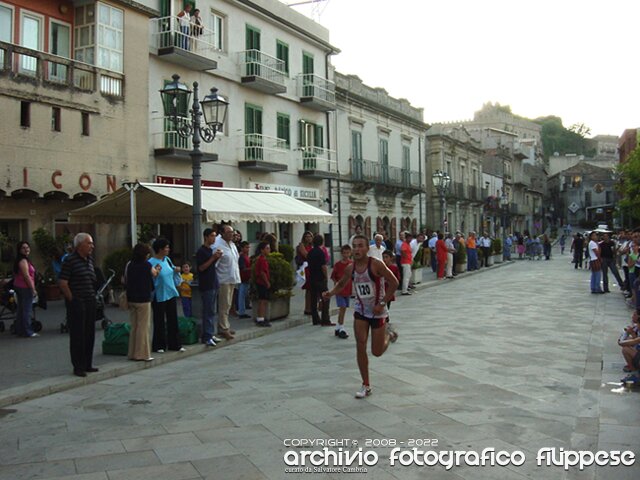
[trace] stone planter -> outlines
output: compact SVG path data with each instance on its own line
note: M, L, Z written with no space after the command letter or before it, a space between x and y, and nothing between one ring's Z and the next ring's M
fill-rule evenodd
M495 256L491 255L489 256L488 257L488 266L490 266L494 265L494 257Z
M465 273L467 270L467 264L465 263L461 263L459 264L455 264L455 272L458 273Z
M265 316L265 320L271 321L281 319L287 317L290 312L290 297L277 297L268 301L267 308ZM252 301L252 317L254 321L256 320L258 305L258 299L254 298Z
M493 255L493 259L494 263L503 263L503 258L502 254L495 254L497 255Z

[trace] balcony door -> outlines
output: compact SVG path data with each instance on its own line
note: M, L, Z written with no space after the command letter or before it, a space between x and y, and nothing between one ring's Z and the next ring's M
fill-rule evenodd
M260 76L260 61L261 35L260 30L247 24L246 27L246 76Z
M314 56L308 53L303 52L302 62L303 82L303 97L310 97L314 96Z
M20 36L20 46L38 51L43 51L43 33L44 29L43 24L44 20L42 16L30 12L22 11L21 15ZM35 76L37 68L37 59L31 56L21 55L19 60L20 64L19 67L20 73L31 76Z
M262 129L262 108L249 104L245 104L245 160L264 160Z
M353 179L361 181L363 180L363 169L362 146L362 134L360 131L352 130L351 133L351 149L352 171Z
M70 42L71 36L71 30L69 24L64 24L51 19L49 33L49 52L55 55L66 58L71 58L71 46ZM48 68L48 79L61 82L66 82L67 70L67 66L54 63L49 63Z
M384 138L379 138L379 153L380 171L381 177L379 180L386 185L389 181L389 162L388 164L389 156L389 151L388 140Z

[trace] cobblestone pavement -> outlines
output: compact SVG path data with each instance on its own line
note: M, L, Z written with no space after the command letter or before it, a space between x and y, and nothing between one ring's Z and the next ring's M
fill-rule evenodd
M376 465L366 467L368 479L483 479L640 478L639 465L564 471L562 467L537 467L536 454L541 447L581 450L635 450L640 443L640 393L617 388L623 364L615 340L630 316L620 294L590 295L588 272L571 269L568 257L555 256L552 261L520 262L439 284L393 303L391 317L401 336L381 358L370 357L373 395L361 401L353 398L359 384L353 336L341 341L330 329L305 325L237 343L223 348L0 409L0 480L35 478L82 480L151 479L276 479L309 477L301 473L285 473L285 451L284 439L352 439L380 456ZM389 465L390 448L366 447L366 439L401 442L438 439L436 450L521 450L527 458L523 466L489 467L460 466L451 468ZM365 474L317 473L314 478L364 478Z

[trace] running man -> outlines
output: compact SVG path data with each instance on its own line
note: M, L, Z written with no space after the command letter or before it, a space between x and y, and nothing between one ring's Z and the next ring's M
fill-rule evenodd
M388 316L387 304L391 299L398 286L398 280L382 261L368 256L369 243L367 238L362 235L355 235L352 241L354 263L345 268L345 272L340 280L330 291L324 292L323 296L327 299L341 291L348 281L352 279L356 297L354 317L354 333L356 338L357 352L357 361L362 379L362 387L354 396L359 399L369 396L372 392L369 380L367 345L368 335L371 328L371 351L374 356L379 357L386 351L390 342L395 342L398 334L385 324ZM385 292L385 280L389 288Z

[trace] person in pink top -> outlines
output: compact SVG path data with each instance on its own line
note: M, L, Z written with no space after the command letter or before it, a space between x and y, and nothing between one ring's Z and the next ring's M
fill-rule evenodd
M22 241L17 244L17 252L16 259L13 270L14 276L14 289L17 295L16 330L17 335L23 337L38 337L39 335L33 331L31 323L31 316L33 300L37 296L35 281L35 268L29 259L30 251L30 245L27 241Z

